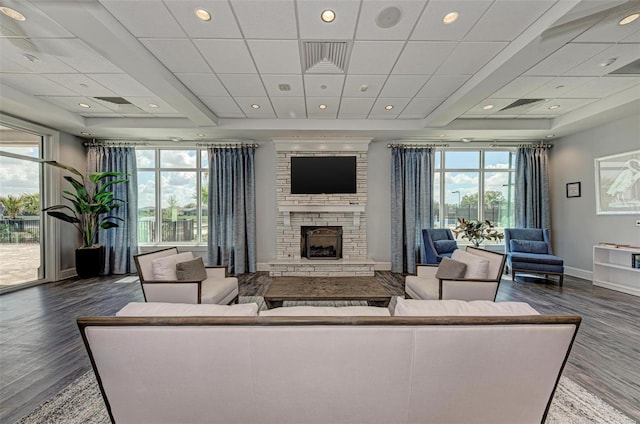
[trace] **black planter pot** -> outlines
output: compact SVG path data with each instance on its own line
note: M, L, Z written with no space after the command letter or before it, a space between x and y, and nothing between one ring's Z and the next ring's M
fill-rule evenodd
M76 270L79 277L84 278L99 276L104 267L105 256L104 251L104 246L100 245L100 246L76 249Z

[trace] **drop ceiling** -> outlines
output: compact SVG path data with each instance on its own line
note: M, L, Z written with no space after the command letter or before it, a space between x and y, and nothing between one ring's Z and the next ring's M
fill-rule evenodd
M640 19L623 26L617 23L628 14L640 11L640 0L332 0L30 0L4 0L0 5L17 10L27 18L22 22L0 14L0 112L88 138L158 139L266 139L270 137L368 136L378 140L410 139L458 141L462 138L503 141L561 137L622 116L640 113ZM337 16L332 23L323 23L319 15L328 8ZM213 16L209 21L198 20L194 10L203 8ZM444 24L443 17L454 10L460 15L454 23Z

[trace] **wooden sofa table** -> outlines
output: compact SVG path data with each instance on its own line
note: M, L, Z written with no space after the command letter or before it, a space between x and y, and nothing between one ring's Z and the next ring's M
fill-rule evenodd
M391 298L390 294L374 279L369 277L275 277L271 283L264 297L265 303L269 309L282 306L284 301L366 301L369 306L387 307Z

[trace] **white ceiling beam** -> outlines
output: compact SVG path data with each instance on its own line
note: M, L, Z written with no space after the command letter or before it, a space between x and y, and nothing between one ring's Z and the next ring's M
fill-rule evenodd
M105 9L96 1L39 1L35 2L39 8L55 21L67 29L164 101L199 126L216 126L218 118L203 102L184 86L177 78Z

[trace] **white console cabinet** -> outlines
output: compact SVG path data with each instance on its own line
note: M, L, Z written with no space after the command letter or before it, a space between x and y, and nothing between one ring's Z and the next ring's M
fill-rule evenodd
M610 289L634 295L640 296L640 269L632 268L632 254L640 254L640 249L635 248L594 245L593 250L593 285L599 286Z

